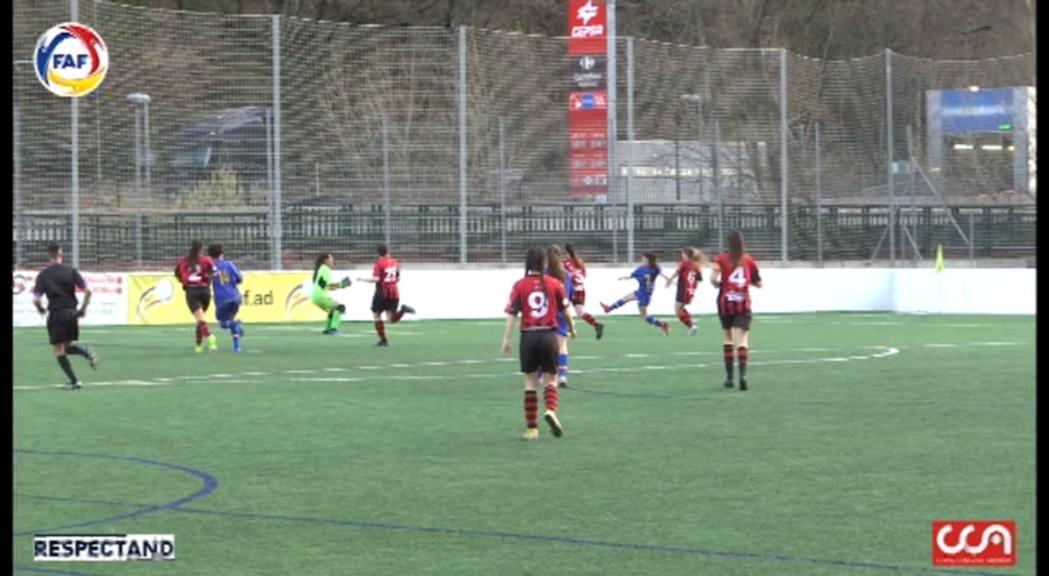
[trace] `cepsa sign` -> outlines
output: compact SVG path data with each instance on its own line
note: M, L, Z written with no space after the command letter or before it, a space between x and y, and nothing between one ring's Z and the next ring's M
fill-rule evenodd
M606 21L606 5L605 0L569 0L569 54L600 54L606 52Z

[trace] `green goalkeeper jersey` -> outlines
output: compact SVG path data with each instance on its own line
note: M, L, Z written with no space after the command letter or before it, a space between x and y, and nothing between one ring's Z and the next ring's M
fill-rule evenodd
M332 271L328 266L322 264L315 274L314 279L313 288L311 294L311 299L316 299L327 296L329 288L332 284Z

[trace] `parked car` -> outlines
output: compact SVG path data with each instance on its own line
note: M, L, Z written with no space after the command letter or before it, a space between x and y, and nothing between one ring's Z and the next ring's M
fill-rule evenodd
M269 107L250 106L223 110L197 120L176 134L170 145L171 154L169 163L170 175L169 183L177 189L207 179L220 168L226 168L236 173L239 185L266 185L268 178L267 166L270 146L268 137Z

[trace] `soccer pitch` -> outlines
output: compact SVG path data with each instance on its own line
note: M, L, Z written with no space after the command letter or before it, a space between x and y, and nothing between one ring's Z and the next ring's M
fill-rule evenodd
M702 332L691 339L674 317L670 338L633 317L609 317L603 341L581 322L571 348L569 389L561 391L562 440L553 438L541 422L539 442L523 442L523 394L516 356L499 358L502 321L407 321L389 327L390 349L376 349L371 323L344 323L342 338L323 337L319 325L246 325L245 354L232 354L228 333L219 333L219 352L193 353L193 327L81 327L82 339L102 356L98 372L73 359L84 390L66 392L43 329L14 329L14 572L97 575L179 574L324 575L522 574L669 575L1035 574L1035 318L869 314L757 315L752 327L748 393L724 389L720 331L715 317L698 317ZM32 534L45 531L86 534L141 533L175 534L177 546L175 563L41 564L32 562ZM940 519L1015 519L1019 531L1017 568L937 570L931 567L931 522Z

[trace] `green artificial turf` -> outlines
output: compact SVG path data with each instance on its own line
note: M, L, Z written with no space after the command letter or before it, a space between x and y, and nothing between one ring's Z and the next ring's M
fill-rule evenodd
M388 328L392 347L378 350L370 323L344 323L342 338L324 337L315 325L248 325L243 354L232 354L228 334L220 334L220 351L198 355L192 351L192 327L82 327L82 336L103 358L97 373L73 358L85 388L77 393L54 388L64 382L41 329L14 329L14 529L27 533L87 523L61 533L175 533L178 559L171 563L34 564L30 536L14 537L15 570L47 568L79 574L446 575L839 575L931 573L931 522L938 519L1014 519L1018 525L1019 565L1012 569L963 569L964 573L1035 574L1035 360L1034 317L908 316L885 314L757 315L751 337L750 391L725 390L720 334L714 318L702 317L700 335L689 338L677 321L669 338L634 317L610 317L602 342L585 323L571 345L570 388L560 394L564 439L554 439L542 423L540 441L523 442L522 385L515 358L499 358L502 321L406 322ZM158 506L127 518L95 522ZM207 477L218 482L208 494Z

